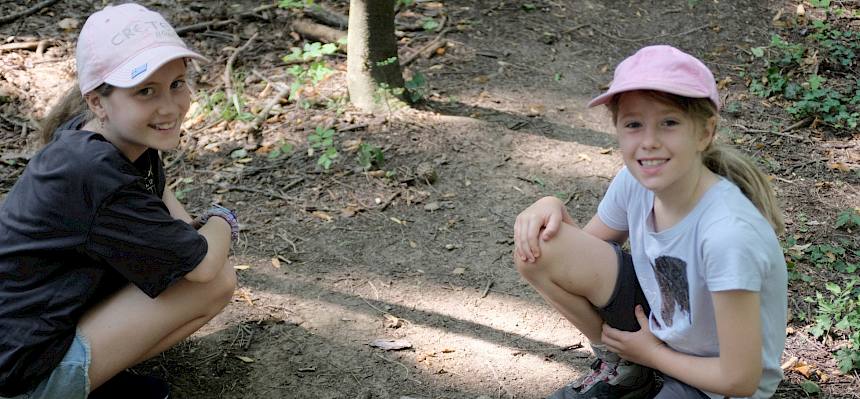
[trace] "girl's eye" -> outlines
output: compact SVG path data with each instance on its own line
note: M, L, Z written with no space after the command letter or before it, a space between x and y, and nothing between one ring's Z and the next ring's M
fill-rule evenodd
M625 123L624 127L630 129L635 129L641 127L641 124L638 122L633 121L635 122L629 122Z
M154 95L154 89L150 88L152 87L147 87L138 91L138 95L146 97L151 96L153 93Z
M177 89L185 87L186 83L185 80L179 79L177 80L176 80L171 83L171 89Z
M665 126L670 126L668 127L676 126L680 123L679 122L675 120L671 120L671 119L663 122Z

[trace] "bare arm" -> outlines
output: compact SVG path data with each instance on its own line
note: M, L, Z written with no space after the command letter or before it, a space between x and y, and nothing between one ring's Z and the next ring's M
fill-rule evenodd
M206 254L202 261L190 272L185 275L185 279L194 282L208 282L212 280L224 266L228 258L231 240L230 235L230 225L223 219L219 217L211 217L198 231L206 240L208 245L208 249Z
M626 241L629 233L626 231L616 230L609 227L595 214L583 229L583 231L601 239L601 240L615 242L620 244Z
M186 222L187 223L191 224L193 219L191 217L180 202L176 199L175 195L171 189L167 187L165 187L162 199L164 203L167 207L171 215L175 218Z
M210 282L224 266L229 255L230 243L230 225L220 217L211 217L198 231L207 241L208 249L204 258L193 270L185 275L185 279L194 282ZM184 207L176 198L171 189L165 188L162 199L172 216L177 219L192 224L193 220Z
M673 350L657 339L648 328L647 318L639 307L636 312L642 329L637 332L625 332L604 325L603 341L613 350L626 359L661 371L690 385L703 390L733 397L746 397L754 394L760 381L762 373L762 336L760 316L760 297L758 292L735 290L712 293L715 312L720 352L719 357L701 357L684 354Z

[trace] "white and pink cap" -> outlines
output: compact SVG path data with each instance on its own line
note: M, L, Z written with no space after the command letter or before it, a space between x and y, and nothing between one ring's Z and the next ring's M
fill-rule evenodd
M651 90L669 93L691 98L709 98L719 111L721 104L714 76L710 70L698 59L673 47L666 45L656 45L642 48L633 55L625 59L616 67L613 80L608 90L588 103L588 107L592 107L610 102L614 95L624 92L639 90Z
M176 33L170 24L159 14L137 4L129 3L116 6L108 6L90 16L85 23L79 35L76 51L76 60L79 86L82 94L86 94L104 83L123 88L132 87L142 82L163 65L178 58L191 58L207 61L205 57L189 49Z

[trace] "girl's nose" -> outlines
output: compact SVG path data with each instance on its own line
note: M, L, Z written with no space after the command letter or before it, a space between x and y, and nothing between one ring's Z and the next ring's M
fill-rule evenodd
M659 148L660 144L656 129L652 127L647 127L643 133L641 144L643 148Z

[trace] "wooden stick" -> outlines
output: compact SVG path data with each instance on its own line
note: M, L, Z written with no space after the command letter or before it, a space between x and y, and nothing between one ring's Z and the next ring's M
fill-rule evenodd
M322 4L315 4L304 9L304 13L313 18L327 25L335 27L339 29L345 29L348 25L348 17Z
M244 45L234 51L227 61L223 77L227 99L233 103L236 109L237 114L242 113L238 102L238 99L233 92L232 85L232 74L233 64L238 55L250 46L251 43L255 40L258 35L256 32Z
M280 89L276 95L271 99L257 115L254 119L249 129L252 132L259 130L263 122L268 119L271 109L278 103L286 96L290 93L291 89L289 86L284 85Z
M57 2L59 0L47 0L30 7L30 8L20 12L1 17L0 18L0 25L4 24L8 22L17 20L18 18L22 18L28 16L37 12L42 9L51 5Z
M217 27L239 22L235 17L227 20L216 20L197 23L179 28L175 30L177 34L202 30L209 27ZM249 11L237 14L237 17L248 17L262 11L277 7L277 4L270 4L257 7Z
M298 19L292 22L292 27L295 31L308 38L314 39L328 43L336 43L346 37L347 33L344 31L336 29L304 19Z
M427 50L432 49L434 50L439 47L444 40L442 38L448 31L450 29L446 28L441 31L433 40L426 45L420 49L405 57L401 62L401 66L407 66L410 64Z
M37 49L39 45L40 41L30 41L28 42L14 42L0 45L0 52L10 50L18 50L22 49L27 50Z

